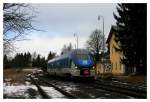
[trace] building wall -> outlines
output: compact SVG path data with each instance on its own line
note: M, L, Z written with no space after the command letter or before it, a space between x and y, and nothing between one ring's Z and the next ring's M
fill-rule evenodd
M110 51L110 59L112 66L112 74L114 75L121 74L125 74L125 68L123 63L122 65L120 58L124 57L122 56L124 55L120 52L115 50L115 47L119 48L118 44L120 43L116 43L115 39L114 41L115 35L113 34L111 38L109 43Z
M103 78L107 78L112 76L111 70L111 66L110 63L103 63L99 62L98 64L97 62L95 73L96 71L96 76L99 77Z
M96 70L96 74L111 74L111 68L110 63L103 63L99 62L98 64L97 62Z

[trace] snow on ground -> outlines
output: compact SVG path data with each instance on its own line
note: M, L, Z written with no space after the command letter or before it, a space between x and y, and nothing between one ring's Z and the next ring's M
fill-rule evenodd
M3 90L4 94L4 98L41 98L39 94L38 95L38 91L36 87L37 86L31 85L29 85L29 83L26 85L22 85L24 84L20 85L18 84L17 86L17 83L13 85L9 85L6 83L4 83L4 87Z
M42 89L52 98L65 98L65 96L56 90L52 87L48 87L42 86Z
M42 98L38 92L38 90L36 86L31 84L29 83L31 82L26 81L25 84L19 84L17 83L11 84L8 82L4 83L3 86L4 86L3 90L4 94L4 98L8 98L12 99L16 98L15 99L17 98L22 99L26 98L24 99L30 99L35 98L33 99L38 99ZM52 87L50 87L42 86L42 89L52 98L65 98L65 96L56 90Z
M68 92L75 90L78 91L79 90L75 85L71 85L69 86L63 86L63 89L67 91ZM60 88L61 88L61 87L60 86Z

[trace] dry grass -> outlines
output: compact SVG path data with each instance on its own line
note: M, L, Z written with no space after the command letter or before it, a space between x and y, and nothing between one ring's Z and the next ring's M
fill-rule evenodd
M118 76L117 79L120 80L127 82L133 83L134 84L147 83L146 76L142 75L136 75L132 76Z
M11 83L24 83L25 81L26 75L32 72L32 70L23 70L9 69L4 69L4 79L11 79ZM5 83L5 80L4 81Z

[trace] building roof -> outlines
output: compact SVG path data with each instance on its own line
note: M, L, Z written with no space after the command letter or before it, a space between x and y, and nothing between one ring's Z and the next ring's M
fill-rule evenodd
M116 27L118 26L112 25L107 39L106 42L107 43L109 43L111 38L113 34L115 34L118 28Z

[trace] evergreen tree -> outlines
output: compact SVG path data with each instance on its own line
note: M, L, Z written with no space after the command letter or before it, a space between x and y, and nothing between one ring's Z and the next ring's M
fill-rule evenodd
M3 60L3 68L8 68L9 66L9 62L7 56L8 55L4 55Z
M14 58L14 60L13 58L10 62L12 67L18 68L22 68L30 66L29 65L30 62L31 64L31 54L29 53L24 52L26 53L22 54L24 53L17 53Z
M27 54L26 51L23 55L23 59L22 59L24 63L24 68L26 66L28 62L27 58Z
M31 66L31 55L29 51L26 56L26 65L27 67Z
M44 72L47 70L47 60L46 62L45 57L42 57L40 63L42 64L40 66Z
M117 8L118 14L114 14L114 18L116 19L116 23L118 28L117 31L119 33L116 33L117 38L116 39L117 43L119 40L120 44L120 49L123 53L125 57L122 60L122 62L126 64L128 68L131 68L136 67L137 69L137 73L139 73L146 74L147 56L147 7L146 3L138 3L134 4L124 3L122 4L118 4Z
M37 65L36 63L37 67L40 67L41 63L40 62L41 59L39 53L36 60Z
M19 68L23 68L25 64L25 62L24 58L23 53L17 53L14 59L14 67Z
M19 62L18 58L19 54L17 53L14 58L13 63L14 61L14 67L17 68L19 67Z
M37 59L33 59L33 67L41 67L41 58L39 54L38 54L36 58Z
M30 67L32 63L32 67L42 68L43 71L46 71L47 65L47 59L46 61L45 57L41 57L41 55L39 54L35 57L36 56L31 56L30 52L27 52L23 53L17 53L12 60L8 60L7 56L5 54L3 59L4 61L4 68L13 68L11 67L16 68L21 68L21 69L25 67ZM51 58L52 59L55 55L56 54L51 52L48 58Z
M32 67L35 67L36 66L36 62L37 54L35 51L32 55L32 59L31 57L32 63Z
M47 58L47 61L55 57L56 55L57 54L50 51Z

